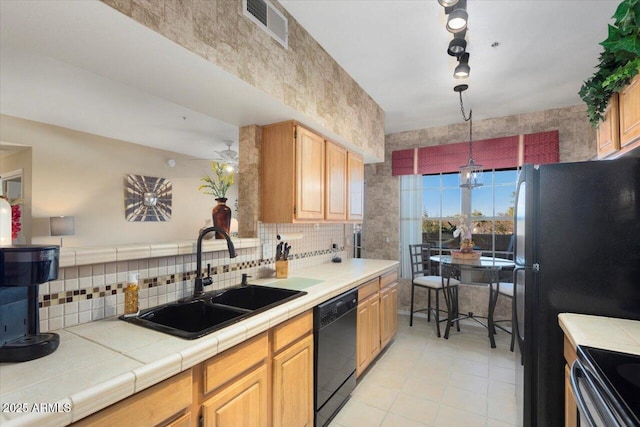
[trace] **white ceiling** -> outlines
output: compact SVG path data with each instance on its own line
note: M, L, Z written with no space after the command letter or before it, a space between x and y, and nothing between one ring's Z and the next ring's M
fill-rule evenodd
M471 71L469 79L459 80L453 78L453 71L457 62L445 52L453 35L445 29L446 21L444 10L436 0L283 0L282 4L372 97L384 109L386 116L386 134L462 122L458 94L453 91L455 84L466 83L470 86L463 96L466 109L473 108L473 119L498 117L578 104L582 102L577 94L583 81L593 74L601 49L598 43L606 38L608 25L619 0L467 0L469 19L467 37ZM498 48L491 47L492 42L499 42Z
M222 141L237 140L237 127L254 123L267 123L292 118L304 121L304 117L190 52L97 1L0 0L0 112L21 117L202 158L215 158L215 151L226 149ZM399 0L286 0L281 2L342 67L385 109L387 133L461 122L457 95L451 89L459 82L452 77L455 61L445 53L451 35L444 29L446 16L436 0L407 1ZM581 103L577 93L582 82L593 73L610 18L617 6L618 0L529 0L469 0L470 21L468 35L471 71L470 88L465 94L465 108L474 108L474 119L503 116ZM495 41L501 44L496 49L489 46Z

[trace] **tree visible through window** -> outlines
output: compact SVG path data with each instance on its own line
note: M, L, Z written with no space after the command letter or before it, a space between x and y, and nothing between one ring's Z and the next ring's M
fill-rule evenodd
M424 175L422 182L423 209L422 222L423 242L428 242L441 249L457 249L460 240L452 236L460 217L463 197L471 197L470 204L464 204L471 207L471 220L473 239L477 250L481 250L487 255L505 256L513 230L513 218L518 170L513 169L496 171L492 170L484 171L483 186L469 191L463 190L458 186L458 173L429 175Z

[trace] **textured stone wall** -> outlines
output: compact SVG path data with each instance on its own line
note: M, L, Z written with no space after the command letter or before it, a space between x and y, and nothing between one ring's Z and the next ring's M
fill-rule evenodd
M258 222L261 208L260 201L260 170L260 164L261 160L260 151L262 136L262 130L261 126L251 125L240 128L239 133L239 144L240 170L238 176L238 209L239 237L258 237Z
M106 4L195 53L264 92L350 142L365 153L380 159L384 157L384 112L369 96L276 0L271 1L288 19L289 32L288 49L284 48L245 16L242 11L242 0L103 0Z
M468 141L469 128L467 123L462 123L461 117L461 123L450 125L386 135L385 152L385 162L380 164L370 164L365 166L365 221L363 225L363 235L364 257L378 259L399 259L400 250L399 231L399 178L391 176L391 153L395 150L418 147L438 145ZM473 139L478 140L554 130L559 130L560 154L560 162L568 162L588 160L596 156L596 140L595 131L588 122L586 116L586 107L580 105L569 107L485 120L473 121ZM401 279L399 290L399 310L408 310L410 293L409 281ZM468 297L461 291L460 299L462 311L487 312L483 303L476 307L465 307L464 302L474 300ZM419 303L425 303L420 296Z

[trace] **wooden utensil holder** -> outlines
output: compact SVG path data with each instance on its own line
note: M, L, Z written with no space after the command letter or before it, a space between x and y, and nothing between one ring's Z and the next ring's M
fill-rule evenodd
M287 278L288 276L288 260L276 260L275 264L276 266L276 278Z

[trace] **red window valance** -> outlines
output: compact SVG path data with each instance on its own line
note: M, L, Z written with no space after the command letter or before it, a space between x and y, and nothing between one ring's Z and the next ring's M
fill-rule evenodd
M483 169L499 169L516 167L526 163L542 164L547 163L555 163L559 161L559 131L554 131L474 141L473 146L473 157L476 163L483 165ZM467 163L469 154L469 142L458 143L394 151L392 155L392 175L449 173L458 171L459 167Z

